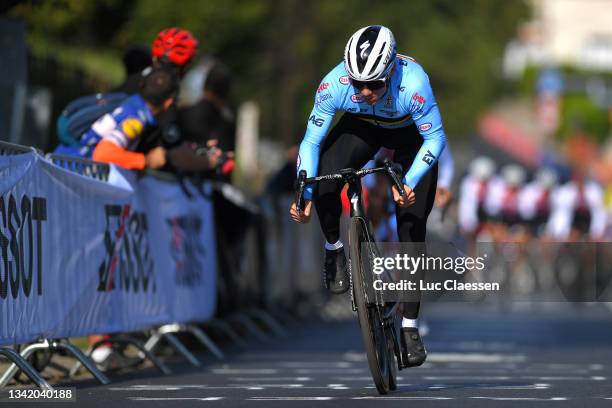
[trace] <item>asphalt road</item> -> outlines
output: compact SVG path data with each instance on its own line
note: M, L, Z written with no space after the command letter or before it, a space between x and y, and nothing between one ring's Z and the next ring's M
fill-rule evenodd
M506 406L510 407L543 406L576 407L612 406L612 311L603 304L578 307L553 304L543 304L519 308L491 308L454 304L427 306L422 313L428 317L430 332L425 339L429 354L426 365L399 372L399 390L386 396L379 396L371 380L357 325L354 320L312 322L291 328L289 338L263 343L253 340L250 351L229 353L227 360L220 363L203 353L199 354L205 364L199 370L181 362L171 363L174 375L162 376L151 369L111 376L113 384L101 387L92 381L82 381L69 385L77 386L77 406L100 407L247 407L366 406L403 407L408 406L465 407Z

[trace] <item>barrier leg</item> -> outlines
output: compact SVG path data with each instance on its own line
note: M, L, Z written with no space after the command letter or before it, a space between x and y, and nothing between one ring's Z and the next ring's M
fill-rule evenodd
M51 348L56 349L61 349L66 351L72 354L101 384L105 385L110 384L110 380L96 367L95 362L85 355L79 348L68 342L64 342L56 340L53 340L51 344Z
M200 361L178 340L174 333L163 333L162 335L170 345L171 345L181 354L195 367L200 367L201 365Z
M235 321L240 324L251 334L260 341L264 342L268 342L271 340L246 314L240 313L236 313L230 317L230 321L231 320Z
M163 338L177 351L181 354L195 367L200 367L201 365L200 361L182 344L174 334L175 333L183 331L180 325L176 324L170 324L162 326L156 330L152 337L145 343L145 347L148 351L152 351L162 338Z
M206 323L206 325L219 330L222 332L240 347L245 349L249 344L242 338L241 338L231 326L231 325L224 321L215 319L212 319Z
M224 354L219 348L201 329L196 326L192 325L186 325L185 329L200 341L200 343L206 347L217 359L222 360L224 359Z
M114 344L131 345L139 350L139 356L144 359L148 359L155 367L165 375L171 374L172 372L169 368L150 352L145 347L139 340L128 336L123 336L121 337L111 337L107 339L103 339L93 344L90 348L87 353L90 357L95 349L105 344ZM70 372L71 377L75 376L82 365L78 361L72 368Z
M256 318L257 318L267 325L273 332L277 337L283 338L287 338L289 335L286 329L268 313L261 309L256 309L248 313L251 315Z
M46 390L51 390L53 389L47 381L17 352L11 349L0 347L0 355L4 356L13 363L5 373L0 381L0 387L4 387L16 373L17 369L9 376L9 370L14 367L22 370L26 376L36 384L40 388Z

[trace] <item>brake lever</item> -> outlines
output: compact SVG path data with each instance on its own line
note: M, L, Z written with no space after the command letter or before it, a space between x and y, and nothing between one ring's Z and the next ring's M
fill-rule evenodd
M406 193L403 187L403 184L398 176L397 172L394 165L387 159L385 159L383 163L384 163L384 167L386 168L387 172L392 179L400 195L405 195Z
M296 182L296 194L295 199L296 207L298 212L302 212L305 206L305 201L303 196L305 188L306 183L305 182L307 175L306 170L300 170L298 178Z

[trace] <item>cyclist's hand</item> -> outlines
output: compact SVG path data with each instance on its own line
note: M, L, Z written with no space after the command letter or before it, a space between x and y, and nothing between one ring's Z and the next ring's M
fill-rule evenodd
M291 206L290 211L291 218L296 222L301 223L307 223L310 221L312 204L312 200L305 200L305 207L302 211L298 211L295 201Z
M395 202L398 206L406 208L412 205L416 202L416 197L414 192L409 185L404 184L405 195L400 195L395 185L392 186L393 198Z
M439 207L443 208L447 206L450 202L452 198L452 193L448 190L446 188L438 186L436 190L435 202Z

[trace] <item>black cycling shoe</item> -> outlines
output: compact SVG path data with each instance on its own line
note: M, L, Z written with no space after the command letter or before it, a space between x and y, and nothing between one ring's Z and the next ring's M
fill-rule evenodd
M401 343L402 341L402 364L404 368L420 366L426 360L427 354L423 342L417 328L406 327L402 329Z
M344 247L337 250L325 250L325 261L323 275L324 285L332 294L341 294L347 292L350 286L350 282L348 272L347 262L344 251Z

